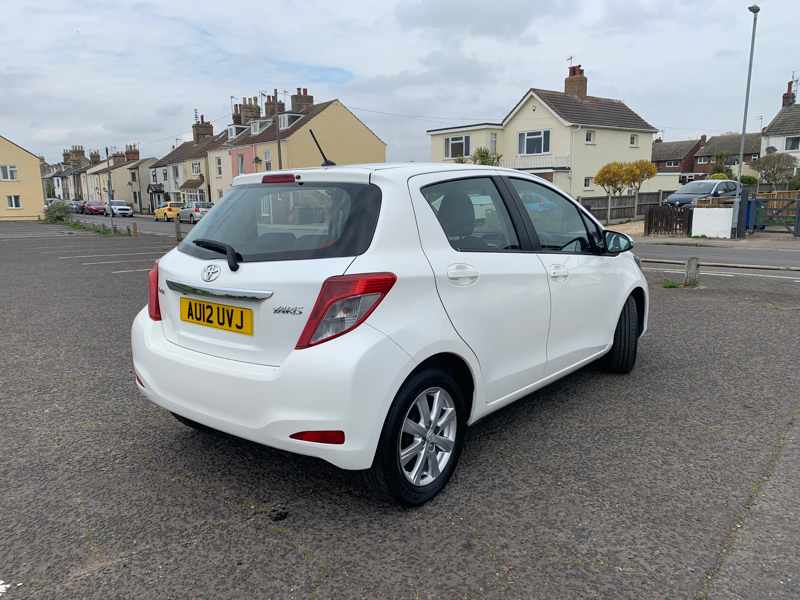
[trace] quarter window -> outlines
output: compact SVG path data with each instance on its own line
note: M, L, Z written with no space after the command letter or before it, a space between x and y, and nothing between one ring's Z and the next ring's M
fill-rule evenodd
M592 248L583 219L578 208L571 202L556 192L542 185L526 180L510 178L510 182L520 198L533 224L543 251L571 253L587 252Z
M520 132L518 135L518 153L521 155L526 155L545 154L550 152L550 130Z
M504 203L493 181L489 178L471 178L443 182L427 186L420 191L434 212L452 248L462 252L502 252L519 248L519 241Z
M468 135L461 136L445 137L445 158L456 158L465 157L470 155L470 136Z
M794 151L800 150L800 136L794 136L792 137L787 137L785 141L785 150Z
M21 201L19 195L8 195L7 198L7 202L8 208L13 209L17 209L21 208Z

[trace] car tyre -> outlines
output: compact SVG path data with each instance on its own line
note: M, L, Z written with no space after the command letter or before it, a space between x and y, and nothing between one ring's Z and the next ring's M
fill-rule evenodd
M215 430L207 426L197 422L175 413L171 413L180 423L196 430L208 433L215 433Z
M193 215L190 215L189 219L189 223L192 225L196 224L195 223L195 219Z
M456 468L464 443L467 415L463 391L450 374L438 369L425 369L411 376L398 391L386 417L372 467L364 473L365 482L371 490L383 496L388 496L406 506L419 506L430 500L444 488ZM429 407L428 429L431 433L428 438L408 433L407 419L416 423L415 431L423 432L425 420L419 409L421 401ZM446 426L438 427L431 414L436 408L436 402L440 403L438 423L446 419ZM404 465L402 455L405 450L407 457ZM416 474L418 482L412 482ZM421 446L422 451L414 451Z
M638 307L634 298L629 296L623 308L615 330L612 348L603 358L603 366L608 372L623 374L630 373L635 365L637 356L639 335L638 324Z

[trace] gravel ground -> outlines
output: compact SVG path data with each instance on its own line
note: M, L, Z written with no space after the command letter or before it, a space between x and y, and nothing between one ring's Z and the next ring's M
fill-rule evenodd
M161 237L119 238L65 235L54 225L0 223L0 300L4 309L0 338L0 575L2 600L61 598L111 599L122 598L728 598L798 598L797 435L793 422L800 408L795 350L800 329L800 286L788 280L707 278L700 289L663 289L659 273L651 273L651 329L640 345L640 363L630 376L610 376L590 366L481 421L470 430L458 472L442 495L421 509L402 509L370 496L355 476L313 459L291 455L237 439L190 430L137 394L131 372L129 325L147 296L144 270L170 243Z

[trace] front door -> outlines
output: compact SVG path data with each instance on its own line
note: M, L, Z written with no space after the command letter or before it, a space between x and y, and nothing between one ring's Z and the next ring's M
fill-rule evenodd
M511 177L506 180L519 199L539 241L540 248L538 256L549 277L552 310L548 342L548 376L569 368L603 351L611 342L625 291L624 262L620 257L598 254L595 249L599 241L599 227L591 239L587 224L594 225L571 200L550 188L530 180Z
M529 243L518 208L500 193L498 179L483 173L478 178L466 171L458 173L435 174L413 177L409 183L423 248L434 272L437 289L446 312L458 334L477 356L485 385L487 402L505 400L536 382L544 376L550 303L546 271L536 255L525 250Z

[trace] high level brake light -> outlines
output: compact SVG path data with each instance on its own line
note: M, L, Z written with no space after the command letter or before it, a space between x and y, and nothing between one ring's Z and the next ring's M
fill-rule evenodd
M266 175L262 177L262 184L267 184L295 183L295 175L288 173L290 174L284 174Z
M355 329L371 314L396 282L396 274L384 272L336 276L326 279L295 348L304 349L333 339Z
M148 273L148 312L151 319L157 321L161 321L160 305L158 293L158 261L155 262L152 268Z

